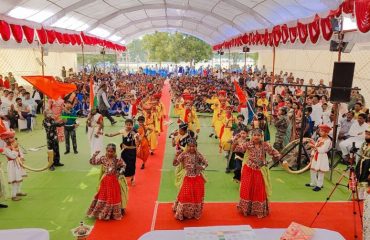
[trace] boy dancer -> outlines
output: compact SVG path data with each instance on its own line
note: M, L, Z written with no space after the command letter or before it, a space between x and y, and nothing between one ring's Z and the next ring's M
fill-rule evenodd
M77 115L75 111L74 111L72 107L72 103L70 101L66 101L65 104L65 108L62 114L62 118L66 119L65 120L65 127L64 127L66 143L66 152L63 154L69 154L70 150L70 137L72 140L73 147L75 155L76 154L78 154L77 148L76 133L76 127L78 126L76 122Z
M328 125L319 125L319 129L320 129L319 133L321 137L317 140L316 144L312 145L313 150L311 154L312 159L311 162L311 182L305 185L308 187L314 187L312 191L320 191L323 186L325 172L329 171L329 162L327 154L330 150L332 143L328 135L331 129Z

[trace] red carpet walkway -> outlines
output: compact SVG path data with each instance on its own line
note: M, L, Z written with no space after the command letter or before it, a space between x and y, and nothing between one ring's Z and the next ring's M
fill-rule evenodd
M267 218L259 219L256 217L244 217L236 211L236 203L206 203L203 214L200 220L188 220L181 222L174 219L172 209L172 203L165 203L159 204L156 220L155 230L171 230L182 229L185 227L193 227L223 225L239 225L243 224L250 225L254 228L286 228L292 221L309 226L324 203L313 202L299 203L284 203L272 202L270 214ZM354 239L354 220L352 212L352 202L329 202L324 208L314 224L313 228L323 228L339 232L347 239ZM359 239L362 239L362 234L359 215L357 211L356 221Z
M137 163L136 186L129 188L129 198L126 215L124 217L121 221L97 221L91 234L88 240L137 240L143 233L150 231L155 205L159 192L162 163L164 158L165 144L167 133L167 127L164 125L164 132L160 135L158 147L154 155L149 157L145 170L140 170L141 162L139 159ZM170 88L169 84L166 84L162 92L162 100L166 108L168 114L170 103Z

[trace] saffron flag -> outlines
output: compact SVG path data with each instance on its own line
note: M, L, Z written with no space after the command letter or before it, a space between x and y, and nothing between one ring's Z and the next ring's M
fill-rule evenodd
M75 84L63 83L58 81L52 76L22 76L25 80L35 87L36 89L44 94L50 98L56 100L60 97L63 98L69 94L75 91L76 91L77 88Z
M247 102L247 97L245 93L237 82L234 79L234 83L233 81L235 88L236 94L238 98L239 102L239 105L243 105L246 106Z

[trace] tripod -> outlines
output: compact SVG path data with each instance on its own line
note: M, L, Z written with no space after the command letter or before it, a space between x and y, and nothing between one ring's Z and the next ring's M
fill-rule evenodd
M324 208L339 185L347 187L351 190L351 195L353 215L354 233L354 239L358 239L357 229L356 216L357 216L356 203L357 201L357 206L359 214L361 224L361 228L363 225L362 218L362 214L359 197L358 199L357 181L355 173L355 166L354 168L355 160L355 155L358 149L355 148L355 144L353 141L353 146L351 150L350 151L350 155L349 162L350 160L350 165L349 169L346 170L345 170L336 183L334 187L326 199L326 200L322 206L317 213L310 225L311 228L315 222L318 218ZM349 170L349 181L347 185L345 185L341 184L342 180L345 178L346 172Z

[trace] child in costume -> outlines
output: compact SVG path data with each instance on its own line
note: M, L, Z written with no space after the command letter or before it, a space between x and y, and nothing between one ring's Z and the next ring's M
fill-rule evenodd
M53 114L53 112L49 109L48 109L44 111L45 118L43 121L43 126L46 132L47 144L48 151L49 150L53 150L54 154L53 155L53 164L50 168L51 172L55 170L55 167L60 167L65 165L61 163L60 162L60 156L59 145L57 129L64 126L64 122L59 122L55 121Z
M329 162L327 153L331 150L332 142L328 135L331 129L328 125L319 125L319 132L320 136L316 143L310 145L313 149L311 156L312 160L311 161L311 171L310 169L311 176L311 180L309 184L306 184L307 187L314 187L312 191L320 191L323 186L325 172L329 172Z
M21 192L21 183L23 182L23 178L27 176L25 171L21 164L24 160L24 156L17 143L14 137L15 135L14 131L7 131L0 134L0 138L6 143L3 150L3 154L7 157L8 161L7 168L8 178L8 182L12 187L12 194L11 199L14 201L18 201L22 199L20 198L28 195Z
M179 155L174 161L172 165L177 166L180 164L184 165L185 175L181 187L176 200L173 207L173 211L175 212L175 218L179 220L190 219L192 218L199 219L202 213L205 190L205 180L202 173L208 165L207 160L198 152L196 140L193 138L189 138L187 145L187 150Z
M94 217L100 220L111 220L109 219L120 220L124 213L124 207L126 206L127 198L127 185L125 181L119 181L119 177L121 173L125 171L126 166L124 162L121 158L117 158L116 149L116 144L108 144L106 148L106 152L105 156L97 157L100 152L96 151L90 160L90 164L95 165L101 165L103 174L102 175L99 188L88 210L87 215L90 217ZM123 196L125 197L124 199L126 202L121 201ZM126 192L121 190L126 188Z
M269 198L271 194L271 185L269 175L269 170L267 166L266 153L270 154L274 159L278 159L280 156L279 152L266 142L263 141L263 135L261 129L253 129L252 132L251 140L240 146L240 151L245 151L246 156L248 156L248 160L243 166L241 175L240 194L240 200L237 206L237 208L244 216L255 215L259 218L267 217L269 213Z
M138 130L139 138L139 144L137 147L137 157L141 159L142 161L141 169L144 169L148 158L149 158L150 153L150 149L149 142L147 136L148 133L147 132L145 126L145 117L143 116L139 116L138 119L139 126Z

